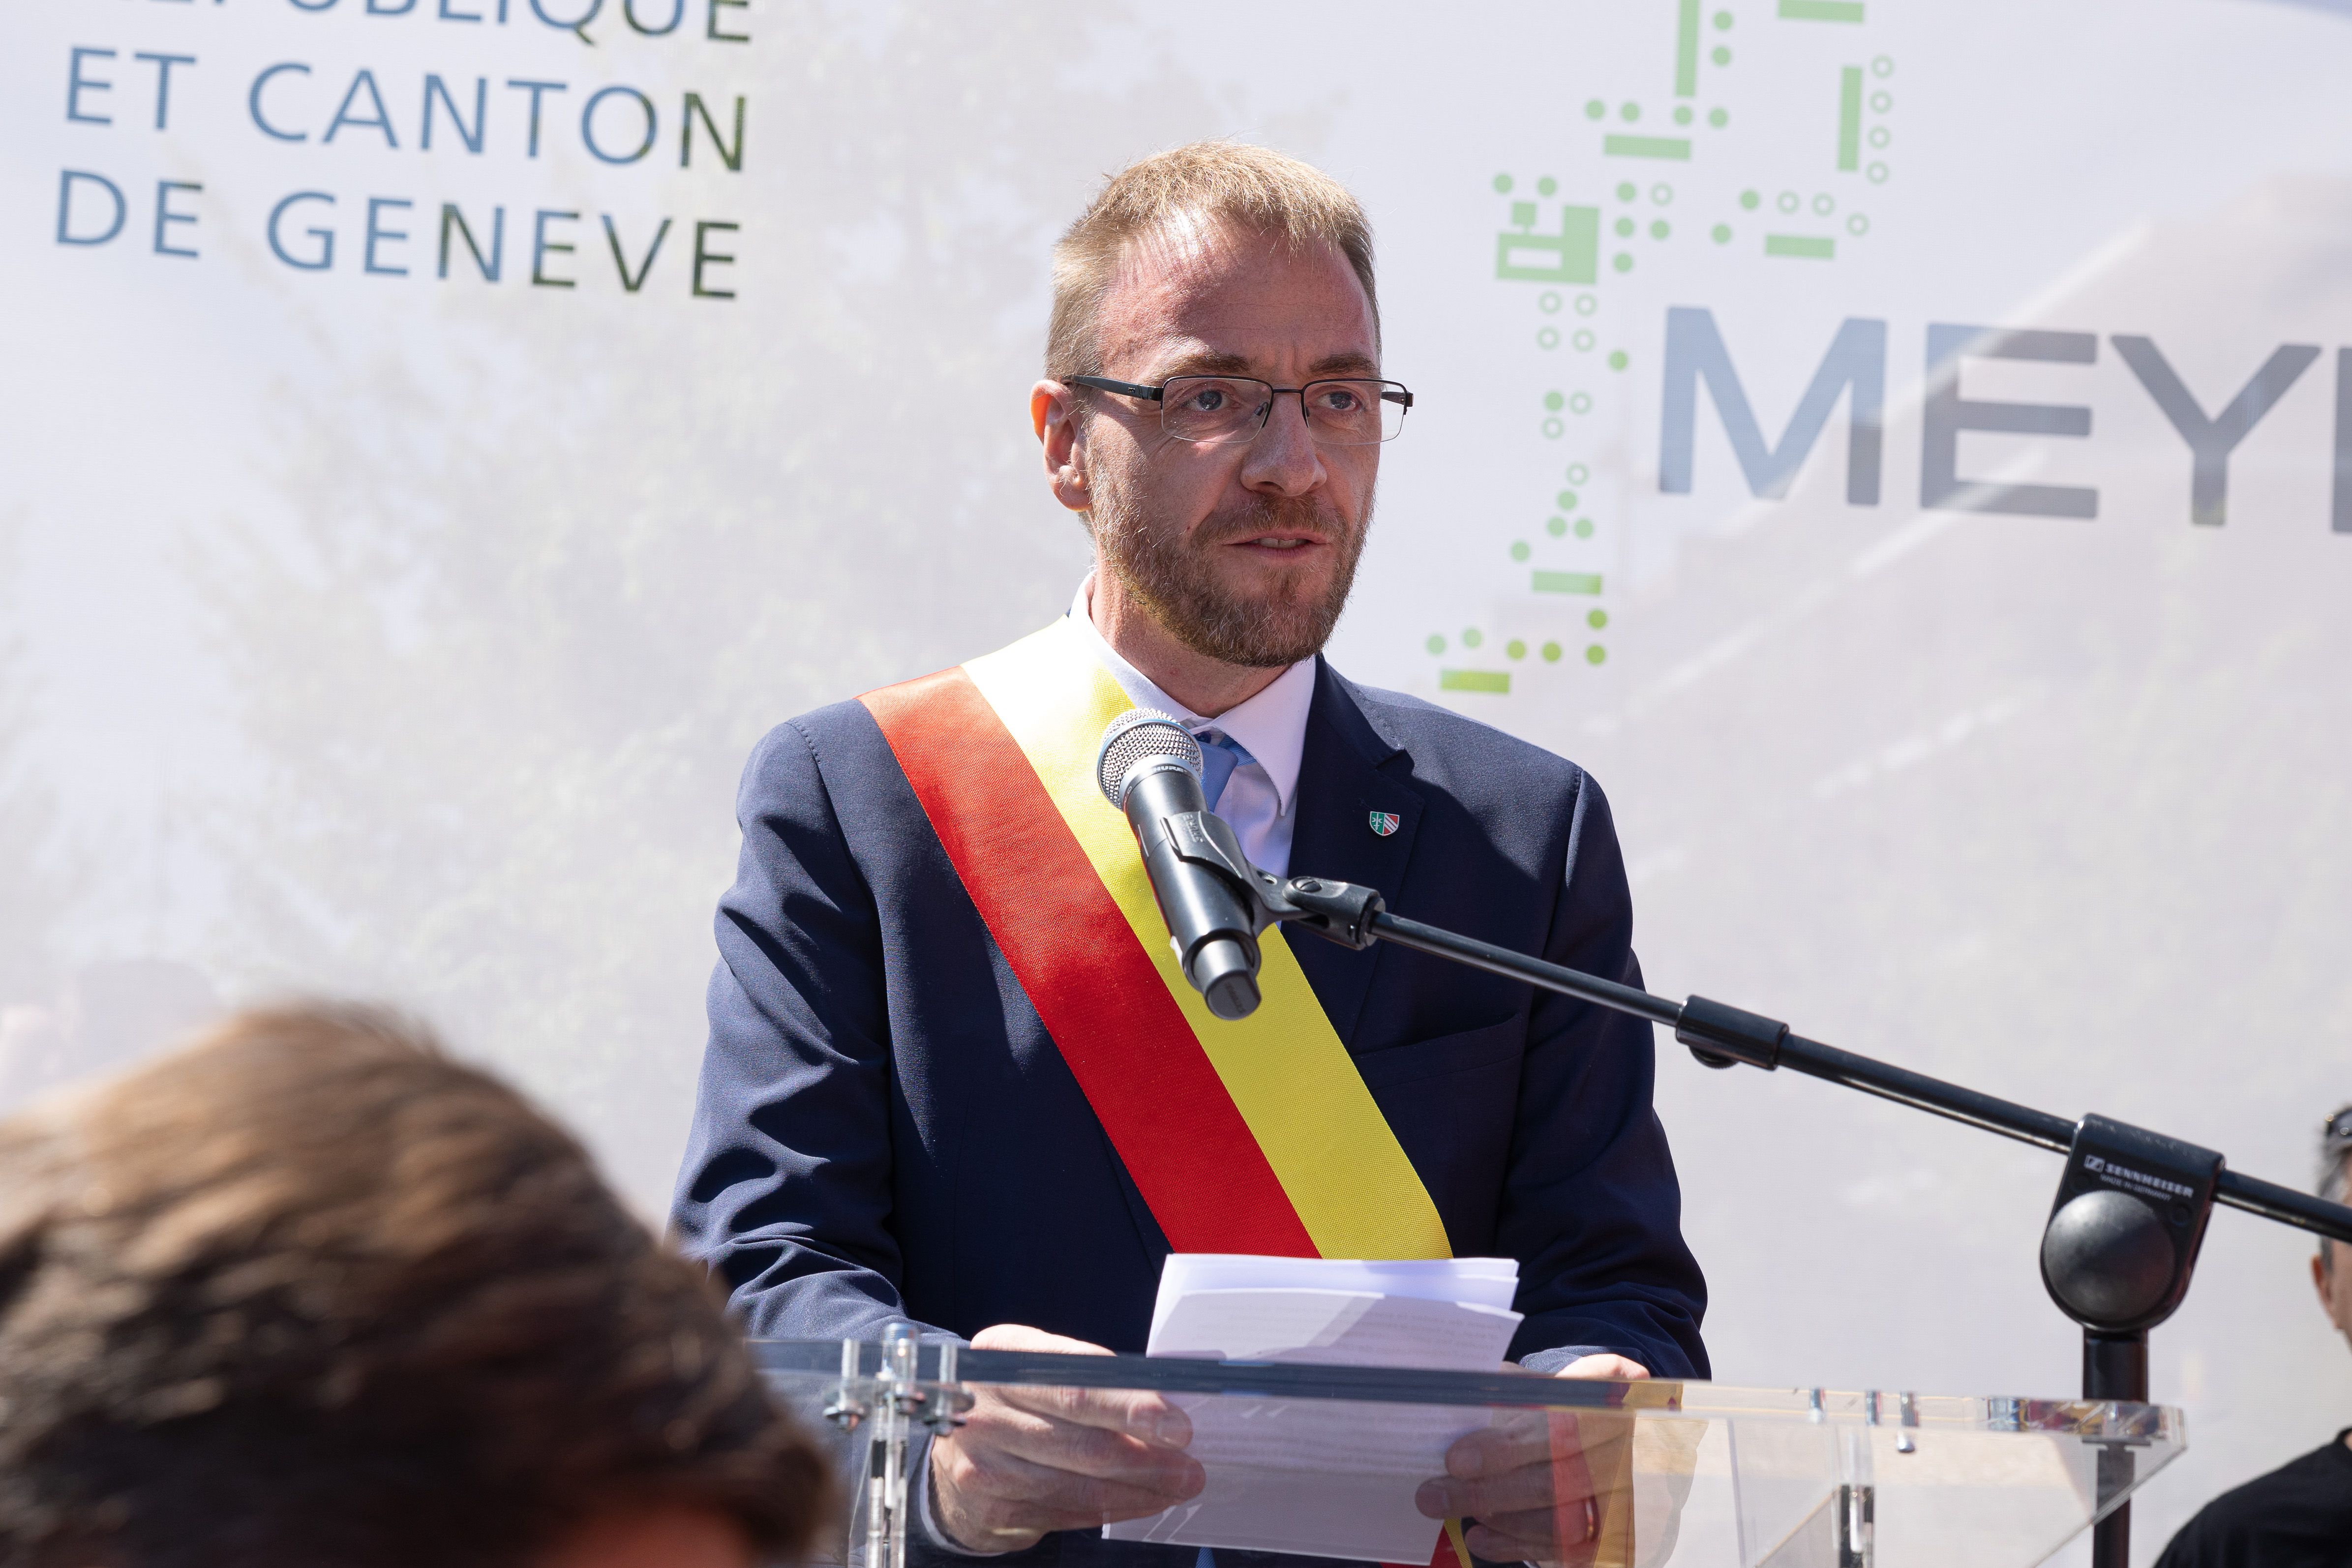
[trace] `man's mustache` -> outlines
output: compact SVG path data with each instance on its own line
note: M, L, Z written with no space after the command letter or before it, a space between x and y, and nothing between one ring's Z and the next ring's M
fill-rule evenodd
M1343 520L1332 510L1304 498L1258 498L1246 507L1229 513L1213 515L1205 521L1194 537L1198 543L1211 546L1246 540L1269 533L1297 533L1309 535L1323 543L1335 544L1348 538L1350 531Z

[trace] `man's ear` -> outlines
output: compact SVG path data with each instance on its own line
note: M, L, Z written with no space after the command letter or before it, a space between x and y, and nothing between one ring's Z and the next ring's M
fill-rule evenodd
M1092 507L1084 437L1085 421L1076 390L1055 381L1043 379L1033 387L1031 405L1033 428L1040 440L1049 487L1059 502L1071 510L1083 512Z

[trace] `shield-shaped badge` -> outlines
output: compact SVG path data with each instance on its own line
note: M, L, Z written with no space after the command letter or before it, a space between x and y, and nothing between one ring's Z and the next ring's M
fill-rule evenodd
M1400 816L1394 814L1373 811L1369 814L1370 829L1376 836L1386 837L1395 834L1400 825Z

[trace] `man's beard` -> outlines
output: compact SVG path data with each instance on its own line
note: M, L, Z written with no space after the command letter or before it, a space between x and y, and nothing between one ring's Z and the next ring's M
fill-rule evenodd
M1153 524L1115 489L1097 494L1092 510L1094 538L1100 560L1155 621L1195 653L1232 665L1257 668L1282 668L1318 653L1328 640L1346 604L1369 526L1370 497L1363 520L1354 527L1307 499L1254 495L1242 507L1212 516L1190 540ZM1238 541L1288 530L1309 530L1337 552L1337 571L1321 588L1298 578L1278 580L1267 597L1245 599L1219 584L1209 567L1214 552Z

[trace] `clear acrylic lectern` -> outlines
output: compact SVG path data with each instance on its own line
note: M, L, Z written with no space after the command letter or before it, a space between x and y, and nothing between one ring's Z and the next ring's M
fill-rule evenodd
M1605 1568L1706 1564L1708 1568L2026 1568L2089 1527L2183 1449L2179 1411L2128 1403L1733 1387L1691 1382L1607 1383L1274 1362L1250 1363L973 1351L894 1333L887 1342L756 1342L772 1386L809 1417L833 1423L856 1496L842 1558L875 1568L904 1568L913 1465L927 1428L942 1430L992 1389L1153 1390L1187 1412L1208 1486L1192 1502L1143 1521L1105 1521L1115 1537L1423 1565L1437 1552L1444 1527L1414 1508L1419 1483L1442 1473L1447 1446L1475 1428L1504 1426L1557 1481L1558 1539L1582 1543L1570 1556Z

